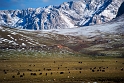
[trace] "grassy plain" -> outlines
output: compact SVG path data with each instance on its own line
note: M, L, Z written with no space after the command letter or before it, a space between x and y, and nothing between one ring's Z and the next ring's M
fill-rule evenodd
M71 56L55 57L39 57L35 58L31 57L24 57L25 56L21 57L8 59L2 58L0 60L0 83L89 83L87 82L92 83L94 82L99 83L124 83L124 69L123 71L124 65L124 58L103 57L85 57L79 56L81 57L75 56Z

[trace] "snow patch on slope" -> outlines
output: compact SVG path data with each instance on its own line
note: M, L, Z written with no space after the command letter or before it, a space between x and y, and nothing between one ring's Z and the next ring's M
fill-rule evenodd
M102 15L109 18L109 19L113 19L113 17L117 16L113 14L112 14L110 10L105 10L99 15Z
M69 28L73 28L74 26L74 24L70 22L70 21L67 17L66 15L65 17L65 15L61 13L60 15L63 20L69 25Z
M77 36L82 36L91 37L103 34L110 33L117 33L118 31L117 30L120 25L124 23L122 22L119 22L110 24L108 23L109 24L105 24L90 26L82 27L78 28L64 29L58 29L43 31L46 32L50 32L58 34L66 35Z

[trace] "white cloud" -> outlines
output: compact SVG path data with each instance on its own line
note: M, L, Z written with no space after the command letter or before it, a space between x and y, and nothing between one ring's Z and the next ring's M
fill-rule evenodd
M41 0L44 2L49 2L49 0Z

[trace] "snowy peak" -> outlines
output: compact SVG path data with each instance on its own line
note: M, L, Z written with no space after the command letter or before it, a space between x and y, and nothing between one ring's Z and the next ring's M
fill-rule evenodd
M95 17L95 15L98 15L102 12L108 7L108 5L110 5L112 3L112 0L106 0L106 1L102 2L102 0L101 1L99 1L99 3L96 4L95 7L93 7L94 9L91 8L94 3L92 4L90 0L87 4L86 10L89 10L92 11L91 15L88 18L86 18L86 21L80 22L80 25L82 25L82 26L89 26L92 21L93 17ZM92 10L93 10L93 11Z
M87 26L95 24L99 24L110 21L111 19L115 18L115 17L117 13L118 9L120 6L123 0L78 0L76 1L64 2L64 3L58 6L48 6L43 8L39 8L33 9L35 8L30 8L22 10L10 10L0 11L0 25L2 25L12 27L16 27L24 29L37 30L41 30L56 29L69 28L73 28L79 26Z

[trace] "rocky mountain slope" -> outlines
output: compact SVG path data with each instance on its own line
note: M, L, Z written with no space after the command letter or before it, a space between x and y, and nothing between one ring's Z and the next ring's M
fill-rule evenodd
M35 8L37 9L31 8L20 10L6 10L0 11L0 25L8 26L10 27L26 29L35 30L41 30L52 29L56 29L71 28L79 26L86 26L95 24L99 24L110 21L112 19L116 17L117 11L123 0L77 0L75 1L65 2L62 4L58 6L50 6L42 8Z
M56 55L68 54L72 54L70 55L76 54L81 55L83 54L97 56L95 55L104 56L116 56L120 57L124 56L124 15L122 15L118 17L107 23L98 25L81 27L68 29L54 29L50 30L34 31L23 30L5 27L1 26L0 29L0 49L3 50L15 50L20 52L21 50L24 51L28 52L29 51L36 51L36 53L41 53L41 55L44 53L48 55L51 53L60 53Z

